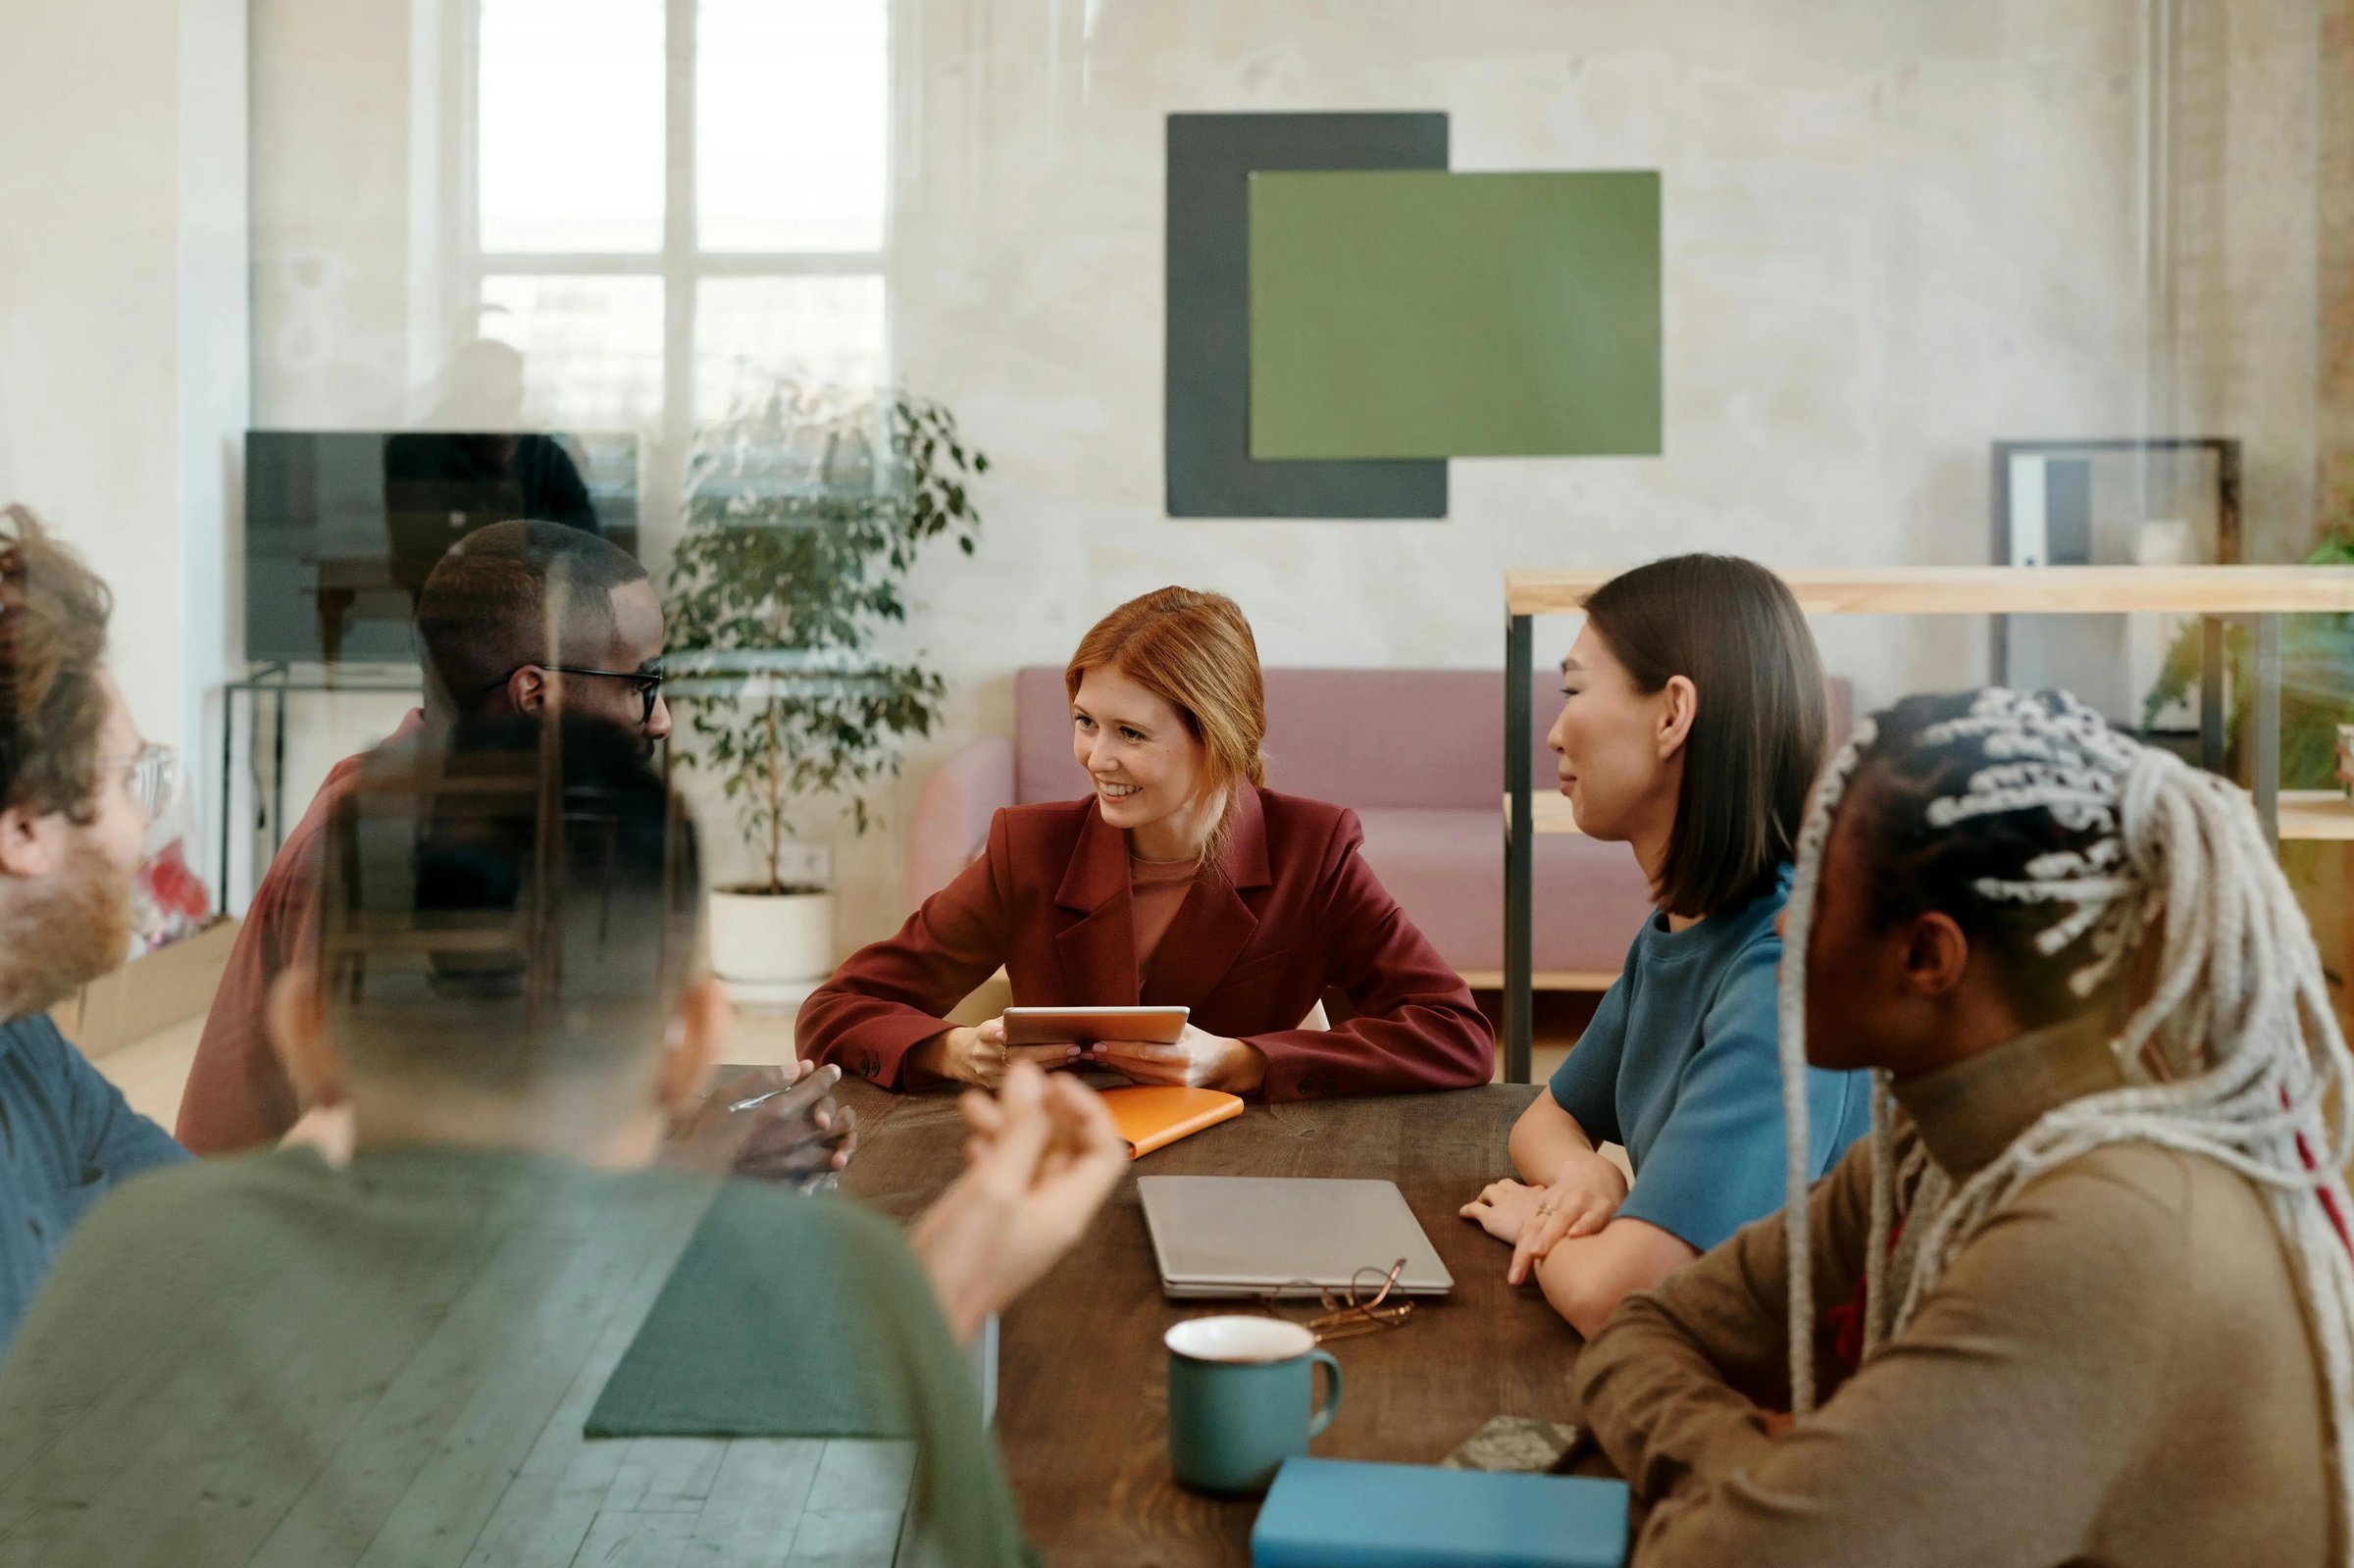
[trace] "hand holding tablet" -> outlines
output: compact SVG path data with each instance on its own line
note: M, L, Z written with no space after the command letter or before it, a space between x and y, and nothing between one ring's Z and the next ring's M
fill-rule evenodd
M1006 1057L1044 1067L1101 1067L1135 1083L1156 1083L1174 1087L1214 1087L1246 1095L1266 1079L1266 1058L1254 1046L1189 1025L1187 1008L1006 1008L1005 1021Z
M1186 1028L1190 1009L1184 1006L1110 1006L1102 1007L1009 1007L1001 1015L1008 1046L1086 1046L1107 1041L1176 1044Z
M1211 1035L1190 1024L1188 1008L1181 1006L1116 1006L1088 1008L1010 1007L1002 1016L1011 1058L1046 1066L1103 1067L1143 1085L1218 1088L1238 1093L1250 1093L1264 1080L1264 1055L1244 1041Z
M994 1089L1012 1064L1027 1063L1044 1068L1102 1068L1141 1084L1218 1088L1247 1095L1262 1084L1266 1067L1264 1055L1246 1041L1215 1036L1189 1024L1185 1006L1102 1006L1099 1007L1013 1007L984 1025L953 1030L930 1042L924 1066L941 1075Z
M1185 1006L1108 1007L1015 1007L981 1025L954 1028L919 1048L918 1065L938 1076L995 1090L1012 1064L1025 1062L1047 1069L1087 1066L1113 1066L1100 1046L1135 1041L1154 1049L1172 1047L1189 1033Z

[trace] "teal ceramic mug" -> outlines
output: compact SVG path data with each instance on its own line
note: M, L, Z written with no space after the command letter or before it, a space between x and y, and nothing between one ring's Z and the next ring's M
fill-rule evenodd
M1305 1454L1310 1440L1326 1431L1340 1406L1342 1371L1334 1356L1315 1348L1314 1336L1303 1325L1263 1316L1224 1315L1187 1320L1168 1330L1168 1430L1171 1466L1180 1483L1203 1491L1236 1493L1264 1492L1284 1458ZM1312 1371L1319 1363L1327 1369L1327 1395L1321 1408L1312 1404Z

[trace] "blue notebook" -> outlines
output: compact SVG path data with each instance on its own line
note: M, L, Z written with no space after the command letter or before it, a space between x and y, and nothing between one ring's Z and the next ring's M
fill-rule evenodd
M1623 1482L1591 1478L1504 1473L1305 1458L1285 1460L1266 1497L1252 1536L1254 1568L1621 1568L1627 1552L1628 1492Z

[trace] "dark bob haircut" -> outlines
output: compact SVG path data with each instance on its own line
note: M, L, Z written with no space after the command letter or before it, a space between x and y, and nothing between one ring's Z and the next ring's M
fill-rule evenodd
M1814 638L1794 596L1779 576L1748 560L1721 555L1692 554L1659 560L1615 577L1588 596L1583 607L1591 625L1644 694L1657 693L1678 674L1690 680L1698 691L1697 711L1684 747L1684 767L1668 851L1654 887L1655 902L1669 915L1697 919L1738 907L1770 888L1782 866L1792 859L1813 784L1827 755L1828 707L1824 674Z

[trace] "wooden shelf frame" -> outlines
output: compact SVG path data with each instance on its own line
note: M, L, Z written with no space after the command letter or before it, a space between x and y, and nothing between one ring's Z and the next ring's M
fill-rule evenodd
M2282 791L2279 798L2278 831L2280 841L2354 841L2354 801L2339 791L2316 790Z
M2354 566L2015 567L1979 566L1814 570L1781 574L1807 614L1917 614L2165 613L2234 616L2284 613L2354 612ZM1578 614L1585 596L1626 569L1514 570L1506 573L1507 615Z
M2283 790L2278 799L2278 838L2282 841L2354 841L2354 801L2339 791L2317 790ZM1569 801L1558 793L1535 793L1531 802L1534 833L1539 835L1583 835ZM1508 793L1502 807L1509 816L1512 803ZM1537 989L1549 988L1540 980Z
M2082 567L1971 566L1805 570L1780 573L1809 614L1952 614L1986 615L2168 613L2199 616L2203 622L2200 695L2202 764L2219 768L2225 751L2223 654L2225 625L2233 619L2250 623L2255 632L2253 726L2255 805L2273 838L2354 840L2354 803L2327 792L2279 790L2280 617L2286 613L2354 613L2354 567L2271 566ZM1580 613L1585 596L1625 569L1516 569L1506 572L1506 947L1502 993L1506 1080L1529 1082L1532 1015L1533 840L1538 833L1576 833L1566 799L1536 796L1533 789L1534 616Z

